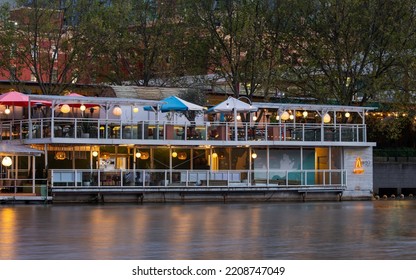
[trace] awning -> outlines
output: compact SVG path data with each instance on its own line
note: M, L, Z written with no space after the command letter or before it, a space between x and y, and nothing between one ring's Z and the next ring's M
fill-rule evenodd
M1 142L0 145L0 156L4 156L9 155L7 156L18 155L26 155L39 156L44 153L43 151L32 148L29 147L18 143L8 142Z

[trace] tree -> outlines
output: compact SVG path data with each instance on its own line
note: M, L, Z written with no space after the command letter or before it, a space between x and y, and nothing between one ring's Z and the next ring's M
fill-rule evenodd
M95 27L97 34L106 39L101 45L96 45L95 51L100 54L96 58L95 64L98 66L103 65L107 66L97 70L97 75L114 84L119 84L128 83L143 86L148 86L154 84L162 85L169 75L170 53L169 51L173 48L172 43L173 36L176 36L177 25L176 8L174 1L157 2L150 0L132 1L134 0L119 0L114 2L99 14L101 24Z
M12 60L15 45L13 41L13 37L15 25L15 23L10 20L10 5L7 3L0 6L0 42L1 40L0 49L0 72L5 76L9 76L12 83L16 81L17 69L15 65Z
M110 5L97 5L92 9L82 12L87 20L83 21L81 25L85 40L85 44L89 46L91 50L91 64L84 66L89 69L88 74L88 78L91 82L98 83L102 82L120 85L129 80L129 76L128 69L124 70L126 67L125 63L133 59L129 51L134 51L129 35L129 28L130 24L129 15L132 11L131 1L122 1L115 1Z
M273 47L273 42L267 28L268 12L271 7L269 1L263 1L261 0L253 1L224 0L226 1L192 1L191 7L196 26L200 26L200 30L201 34L205 34L210 39L209 66L209 71L216 74L219 79L224 79L230 87L234 96L239 97L241 91L251 99L255 92L261 88L267 90L271 75L275 75L277 70L276 66L279 59L279 50Z
M5 38L2 53L3 64L9 65L7 71L15 74L14 78L18 81L23 78L27 80L27 77L22 77L21 69L30 69L31 76L36 80L43 94L58 94L67 89L82 76L84 69L83 65L87 64L91 51L85 43L85 38L81 31L80 24L87 9L92 6L90 1L51 1L38 0L29 2L25 1L16 1L21 8L10 11L9 24L3 26Z
M379 98L384 91L396 90L397 83L392 83L390 76L393 70L397 71L404 56L410 55L414 46L416 26L415 15L415 2L409 0L401 1L399 6L393 1L372 0L368 1L350 0L345 1L327 0L319 0L311 1L299 0L293 2L294 17L293 31L287 39L292 51L292 65L287 65L285 80L296 85L296 89L300 94L315 98L319 101L326 102L333 100L341 104L363 103Z

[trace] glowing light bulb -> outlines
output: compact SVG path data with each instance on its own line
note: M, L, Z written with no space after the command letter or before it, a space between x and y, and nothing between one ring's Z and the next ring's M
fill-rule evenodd
M61 106L61 112L64 113L69 113L70 111L70 106L67 104L65 104Z
M327 113L326 113L323 118L323 122L325 123L329 123L331 120L331 118L329 114Z
M281 116L281 119L284 120L288 120L290 117L288 112L286 111L284 111Z
M122 113L122 109L120 107L116 106L116 108L115 106L112 112L113 112L113 115L118 116L120 116Z
M8 167L12 165L12 160L9 156L5 156L2 160L2 165L6 167Z

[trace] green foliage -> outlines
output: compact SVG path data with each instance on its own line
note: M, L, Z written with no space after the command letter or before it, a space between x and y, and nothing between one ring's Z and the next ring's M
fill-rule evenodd
M251 98L257 90L262 89L267 92L278 71L278 62L280 59L280 51L275 45L276 36L269 32L268 21L270 18L271 4L267 1L192 1L191 9L191 13L196 15L189 20L195 25L200 26L200 34L207 34L210 46L209 59L210 71L216 74L219 79L224 79L236 97L242 92Z
M339 1L334 0L320 1L309 1L299 0L292 3L296 12L293 16L294 21L299 23L290 30L288 41L291 49L296 50L293 60L297 58L301 59L295 67L288 67L287 80L289 84L295 83L295 88L303 94L316 98L320 101L324 102L330 99L335 99L341 104L350 104L354 102L365 102L377 98L378 94L388 90L395 90L399 89L391 82L391 75L400 68L400 61L413 55L408 51L414 47L416 24L414 11L415 3L409 0L401 1L399 6L395 1L380 1L376 0L364 1L353 0Z
M377 142L377 147L416 147L415 137L416 131L416 127L413 121L413 117L408 115L402 116L396 116L392 115L384 118L370 117L369 116L366 120L368 127L367 131L368 135L368 141Z
M248 1L234 0L217 1L213 0L180 0L176 1L132 0L113 0L109 6L99 0L30 1L30 11L18 19L21 23L15 26L10 19L10 11L6 5L0 9L1 30L0 65L3 71L19 74L21 67L31 68L44 93L59 93L78 80L94 83L149 85L189 86L191 78L200 75L215 74L215 78L226 83L236 98L241 93L250 98L262 94L268 100L279 90L291 96L313 97L317 102L332 102L349 105L377 101L392 102L398 110L403 110L402 105L414 101L416 74L416 64L414 52L416 28L416 3L412 0L395 1L325 0L295 0L279 1L257 0ZM393 140L398 131L386 125ZM64 20L62 24L56 24L57 11ZM61 55L58 59L52 54L58 49ZM18 4L28 3L22 0Z

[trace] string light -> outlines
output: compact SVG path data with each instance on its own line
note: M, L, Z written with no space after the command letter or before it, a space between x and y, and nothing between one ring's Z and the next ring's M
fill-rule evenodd
M290 117L289 113L286 111L284 111L281 116L281 119L285 121L286 119L287 121Z
M65 104L61 106L61 112L64 113L69 113L70 111L70 106L67 104Z
M12 160L9 156L5 156L2 160L2 165L6 167L8 167L12 165Z
M329 123L331 120L331 118L329 114L327 113L326 113L323 118L323 122L325 123Z
M114 108L112 112L113 112L113 115L118 116L120 116L122 113L122 109L118 106L114 107Z

